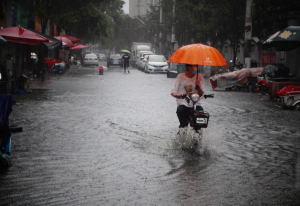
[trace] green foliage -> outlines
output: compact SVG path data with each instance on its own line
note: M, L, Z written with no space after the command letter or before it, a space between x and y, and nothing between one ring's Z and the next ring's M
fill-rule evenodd
M243 36L243 32L245 20L245 1L237 0L201 0L203 1L194 0L176 1L175 18L174 20L172 9L173 4L173 0L162 0L163 13L164 19L164 28L159 27L159 22L152 21L150 25L151 29L156 30L162 30L165 35L170 34L170 33L173 22L176 29L175 33L176 39L180 45L192 43L192 42L221 41L229 38L233 41ZM148 14L148 20L156 19L158 15L155 11Z
M59 31L64 30L68 34L82 39L82 43L87 42L98 42L101 38L101 36L108 37L113 35L113 29L115 25L121 23L123 20L123 12L122 8L124 3L122 0L90 0L86 1L78 0L35 0L34 8L37 13L37 15L41 18L43 22L47 22L47 20L51 20L55 22L58 26Z
M300 0L288 0L290 1L282 0L266 0L262 1L258 0L253 0L253 32L255 36L260 36L265 39L271 34L283 29L288 26L287 23L290 16L291 18L295 12L298 16L298 13L300 10Z

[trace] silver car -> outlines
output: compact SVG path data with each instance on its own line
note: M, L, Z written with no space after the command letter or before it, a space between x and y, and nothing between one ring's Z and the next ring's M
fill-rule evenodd
M151 55L155 55L153 54L145 54L143 59L140 63L140 64L141 71L145 71L143 72L147 71L145 70L145 66L147 61L148 56Z
M107 59L105 54L101 53L98 54L98 59L101 61L106 61Z
M98 66L98 59L95 53L94 55L93 53L91 54L86 54L83 60L83 66L90 65L94 65Z
M149 55L147 58L147 60L145 66L145 72L148 73L166 73L169 68L168 65L167 59L162 55Z
M151 51L140 51L136 60L136 67L139 68L140 68L140 62L142 61L143 55L144 54L153 54L153 52Z

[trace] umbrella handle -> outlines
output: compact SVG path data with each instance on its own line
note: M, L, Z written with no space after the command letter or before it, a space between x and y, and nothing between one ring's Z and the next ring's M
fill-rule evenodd
M198 66L197 69L197 75L196 82L198 79ZM195 90L199 89L199 85L196 85L195 89L197 89Z

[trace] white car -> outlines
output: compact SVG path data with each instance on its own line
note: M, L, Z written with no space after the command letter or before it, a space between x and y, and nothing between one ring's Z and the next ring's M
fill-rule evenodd
M145 66L145 72L148 73L154 72L159 73L166 73L169 68L168 66L168 62L166 58L162 55L149 55L147 58L147 60Z
M83 66L90 65L94 65L98 66L98 59L95 53L94 55L93 53L91 54L86 54L83 60Z
M153 53L143 53L140 55L140 59L138 64L138 68L143 71L144 71L145 62L146 62L145 56L147 55L151 55Z
M142 59L141 58L143 54L153 54L153 52L151 51L140 51L137 57L136 62L136 67L139 68L140 68L140 63Z
M145 70L145 66L147 61L148 56L151 55L155 55L153 54L145 54L144 57L140 63L140 64L141 71L145 71L143 72L147 71Z

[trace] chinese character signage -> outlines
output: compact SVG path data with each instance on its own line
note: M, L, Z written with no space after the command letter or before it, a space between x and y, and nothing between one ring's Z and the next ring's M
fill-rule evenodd
M270 64L276 64L276 53L261 53L262 66L266 66Z

